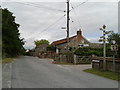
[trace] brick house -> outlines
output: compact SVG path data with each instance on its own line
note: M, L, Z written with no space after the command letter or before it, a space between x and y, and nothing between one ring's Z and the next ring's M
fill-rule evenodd
M84 37L83 37L81 29L78 31L77 30L77 35L70 37L69 38L69 47L78 47L89 46L90 42ZM67 49L67 38L64 38L66 39L62 39L57 41L52 42L51 46L52 45L54 45L57 49L56 50L57 54L58 52L61 53L65 53Z

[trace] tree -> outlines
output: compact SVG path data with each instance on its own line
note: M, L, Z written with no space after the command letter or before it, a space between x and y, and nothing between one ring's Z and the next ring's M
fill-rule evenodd
M111 33L108 37L109 47L112 43L112 40L116 40L115 41L118 46L117 56L120 57L120 34L116 33Z
M116 33L111 33L108 37L108 41L111 45L113 39L114 40L116 41L116 44L120 45L120 34Z
M40 39L42 40L38 40L34 41L35 45L38 46L42 44L46 44L49 45L49 41L44 39Z
M51 51L55 52L56 51L56 47L52 45L50 45L47 47L47 51Z
M24 51L24 46L23 48L24 43L23 38L20 38L20 34L18 29L20 25L15 22L15 16L13 16L13 13L6 9L2 9L2 51L4 56L7 57L11 57L19 55Z
M98 56L102 56L103 53L102 48L95 48L85 47L81 47L79 48L74 52L76 55L85 56L89 56L93 55L93 54Z

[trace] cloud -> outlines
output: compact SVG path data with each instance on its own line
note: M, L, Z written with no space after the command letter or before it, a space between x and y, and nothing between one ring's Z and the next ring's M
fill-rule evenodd
M20 3L14 2L8 3L3 2L2 5L2 7L6 7L12 12L13 12L16 17L16 22L20 24L20 28L19 28L21 35L21 37L25 38L26 43L25 48L32 48L36 45L34 45L34 40L45 39L49 40L50 42L58 40L66 37L66 30L61 29L61 27L66 26L66 17L62 18L59 22L56 23L52 26L47 29L46 28L52 24L66 13L58 10L62 10L62 11L66 10L66 3L64 2L31 2L36 5L26 5L31 3L27 2L24 2ZM118 21L117 23L118 17L118 11L117 2L88 2L76 8L70 12L70 36L71 36L75 35L78 28L82 28L82 30L84 37L85 37L92 42L98 42L98 38L102 35L102 32L98 29L104 24L108 25L107 26L107 30L114 30L116 33L118 30ZM80 3L81 2L71 2L70 7L72 3L73 8L74 7L78 6ZM50 9L50 8L54 8L55 9ZM35 6L39 6L39 8L37 7ZM75 22L71 22L71 20L73 21Z
M90 37L92 38L88 38L86 39L92 43L99 43L99 37L93 37L95 38Z

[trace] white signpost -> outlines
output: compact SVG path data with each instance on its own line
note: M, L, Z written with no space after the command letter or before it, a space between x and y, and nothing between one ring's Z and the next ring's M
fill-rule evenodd
M118 51L118 45L116 43L115 45L111 45L111 51Z
M115 73L115 55L116 55L118 50L118 46L115 41L114 39L112 42L113 44L111 46L111 51L113 51L113 70Z

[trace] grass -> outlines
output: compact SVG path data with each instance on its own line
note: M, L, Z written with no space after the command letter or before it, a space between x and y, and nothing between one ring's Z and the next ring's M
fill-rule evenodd
M107 71L100 71L96 69L87 69L82 71L90 73L103 77L108 78L114 80L120 81L120 77L118 77L118 73L111 72Z
M2 61L3 65L5 63L9 63L15 60L12 58L6 58L2 59Z

